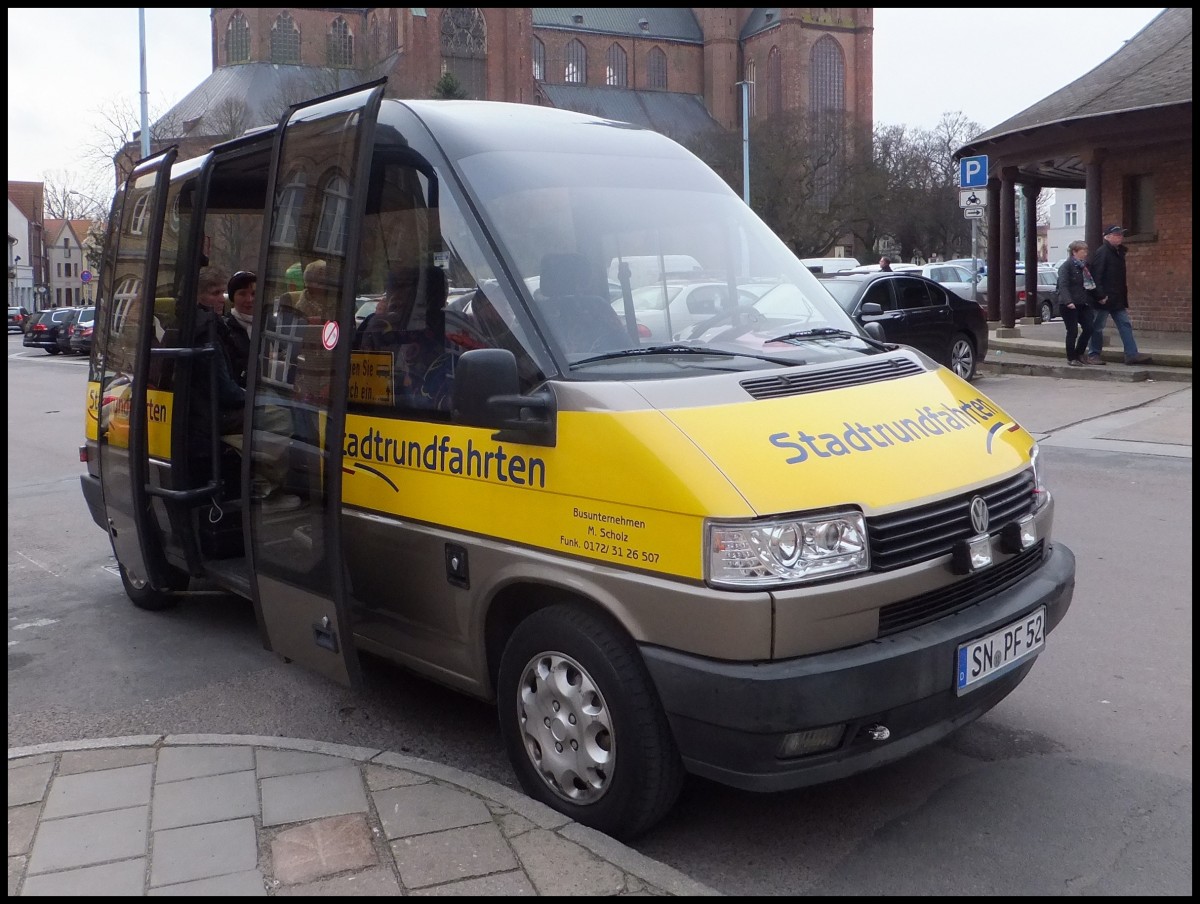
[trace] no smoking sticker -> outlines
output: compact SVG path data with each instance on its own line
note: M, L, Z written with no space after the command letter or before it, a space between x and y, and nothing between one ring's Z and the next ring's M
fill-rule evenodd
M322 335L322 342L323 346L326 350L330 350L334 349L338 342L340 332L338 323L334 321L329 321L324 324Z

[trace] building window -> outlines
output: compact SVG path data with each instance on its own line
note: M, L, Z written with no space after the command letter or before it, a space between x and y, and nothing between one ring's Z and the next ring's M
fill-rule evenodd
M62 262L56 262L56 276L60 278L63 276L62 267Z
M1078 205L1075 203L1065 203L1063 206L1063 220L1062 225L1065 227L1074 227L1078 226Z
M135 235L140 235L143 233L148 211L149 200L152 193L148 192L141 195L136 201L132 211L130 223L130 234Z
M1155 232L1155 197L1153 176L1148 174L1131 176L1127 183L1127 196L1129 200L1129 233L1136 235L1149 235Z
M300 43L300 32L293 19L288 13L284 12L278 16L272 28L271 35L271 62L280 65L297 65L301 64Z
M606 57L606 85L617 87L626 87L628 83L627 74L627 56L625 50L619 44L615 43L609 47Z
M446 8L441 15L441 38L442 72L452 72L469 98L486 99L487 95L486 60L487 48L486 24L482 10L477 8Z
M354 64L354 38L345 19L339 16L332 22L327 37L327 58L329 66L339 68L351 68Z
M667 90L668 85L667 66L667 56L659 47L654 47L649 51L647 62L647 87L654 90Z
M754 116L757 111L757 95L756 72L756 65L755 61L751 60L746 63L745 79L749 84L749 115Z
M226 63L231 64L248 62L250 58L250 27L243 13L235 11L229 21L226 34Z
M768 55L766 79L766 101L769 114L778 114L783 111L781 56L778 47L772 47Z
M532 56L533 78L538 81L545 81L545 69L546 63L545 56L546 52L544 43L535 36L532 42Z
M382 35L379 28L378 15L372 15L369 21L368 28L368 53L372 62L380 60L384 55L382 47Z
M577 39L573 39L567 44L566 51L564 75L564 81L569 84L587 84L587 62L586 47Z
M810 108L814 113L834 112L841 113L845 111L845 65L844 56L840 45L833 37L826 35L816 42L811 50L810 83Z
M349 182L343 176L334 176L326 186L322 200L322 205L314 243L314 250L332 255L343 255L345 250L349 200Z
M273 244L291 247L297 246L299 227L299 215L303 204L306 186L306 179L303 171L297 170L290 173L283 187L278 193L277 210L272 240Z

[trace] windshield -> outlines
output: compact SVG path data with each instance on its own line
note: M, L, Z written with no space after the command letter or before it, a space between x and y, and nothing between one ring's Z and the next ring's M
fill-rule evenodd
M621 369L620 377L634 379L661 366L655 355L606 355L634 349L654 349L682 342L745 355L751 347L760 352L769 339L793 330L832 326L850 335L835 342L842 348L815 352L811 342L795 348L796 364L818 355L833 358L875 353L851 320L800 261L709 168L674 144L661 157L540 151L488 151L460 159L465 178L479 198L489 228L528 296L525 300L573 377L617 377L583 371ZM787 359L793 350L772 346L769 354L734 360L722 355L685 355L669 348L657 353L678 356L686 369L762 368Z

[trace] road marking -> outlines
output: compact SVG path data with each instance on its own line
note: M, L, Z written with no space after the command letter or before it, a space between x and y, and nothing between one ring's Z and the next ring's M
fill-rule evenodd
M54 571L46 565L34 559L20 551L16 551L17 555L25 559L35 566L56 577L61 576L56 572Z

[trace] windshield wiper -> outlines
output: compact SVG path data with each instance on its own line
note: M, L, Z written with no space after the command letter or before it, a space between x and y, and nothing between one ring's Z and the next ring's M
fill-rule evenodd
M800 360L787 360L758 354L751 352L737 352L698 346L675 344L659 345L617 350L585 358L568 364L571 368L595 362L638 356L688 354L724 357L747 357L788 366L796 366L807 362Z
M827 327L822 327L786 333L768 341L773 342L828 339L834 338L839 339L851 338L860 340L874 347L884 351L894 350L899 346L881 342L871 337L837 328Z

